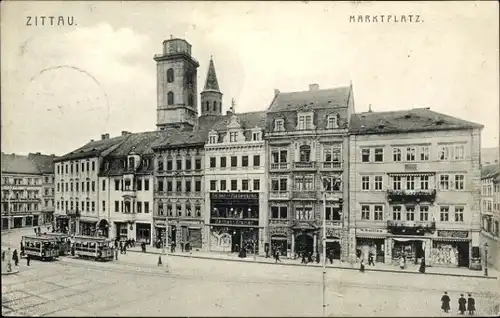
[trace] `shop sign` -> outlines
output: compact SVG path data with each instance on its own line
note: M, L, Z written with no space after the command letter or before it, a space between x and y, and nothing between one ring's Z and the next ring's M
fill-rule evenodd
M258 200L259 198L259 194L257 193L241 193L221 192L214 192L212 193L211 194L211 199L224 199L239 200Z
M212 218L211 220L211 224L231 225L253 226L258 226L259 223L258 220L254 220L236 219L225 219L227 218L222 219Z
M468 238L468 231L461 231L443 230L438 230L437 233L438 231L437 235L440 237L459 238Z
M387 231L383 229L369 228L360 228L355 230L357 231L355 232L360 233L375 233L386 234L387 232Z

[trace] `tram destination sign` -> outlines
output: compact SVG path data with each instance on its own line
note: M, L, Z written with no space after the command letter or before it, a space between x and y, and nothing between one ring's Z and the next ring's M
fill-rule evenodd
M256 220L235 219L221 218L211 218L211 222L209 223L216 225L232 225L249 226L253 226L258 227L260 221Z
M245 193L241 193L221 192L215 192L211 193L211 199L215 199L222 200L220 199L235 200L258 200L259 198L259 194L257 193L253 193L249 192Z

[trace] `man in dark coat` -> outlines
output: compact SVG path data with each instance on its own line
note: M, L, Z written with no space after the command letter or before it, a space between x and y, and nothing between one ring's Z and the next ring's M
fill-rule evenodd
M364 259L361 259L360 264L360 272L364 272L365 270Z
M30 266L30 263L31 257L28 253L26 257L27 262L27 266Z
M475 311L475 300L472 296L470 292L468 295L467 302L467 310L469 314L469 315L473 315Z
M445 314L446 312L447 314L450 309L450 302L451 300L449 296L448 296L446 291L445 290L444 294L441 299L442 304L441 308L444 310Z
M12 258L13 262L14 260L15 266L18 266L19 260L19 259L18 255L17 250L14 250Z
M372 252L369 252L368 263L369 266L373 266L375 265L374 262L374 256Z
M459 307L458 308L460 312L461 316L462 315L465 313L466 309L466 299L465 299L463 294L461 294L460 298L458 300Z
M425 266L426 268L425 262L425 258L422 258L420 265L419 272L424 273L425 273Z

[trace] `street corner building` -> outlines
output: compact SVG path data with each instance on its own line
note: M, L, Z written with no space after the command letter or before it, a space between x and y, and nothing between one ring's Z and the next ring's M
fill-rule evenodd
M119 239L131 239L158 247L181 251L197 250L262 255L272 251L289 258L325 252L340 262L354 262L371 254L376 262L394 264L403 255L408 262L418 263L424 258L429 266L460 266L479 269L484 254L480 241L481 222L480 125L425 109L356 113L353 84L331 88L320 88L317 83L302 91L285 92L275 89L273 97L262 111L238 112L234 98L229 106L223 105L223 88L219 85L214 59L207 57L208 71L198 97L197 71L199 64L191 54L191 45L185 39L171 38L163 41L161 53L154 56L157 72L157 117L154 131L135 133L123 131L121 135L111 138L108 133L55 160L55 227L60 230ZM492 234L498 236L498 223L493 223Z
M349 175L350 191L349 206L356 246L358 255L366 259L371 252L379 263L396 264L403 255L408 263L420 263L423 257L427 266L467 267L480 270L480 186L480 139L483 126L431 111L428 107L403 111L383 112L368 112L356 114L351 118L349 147L350 151L350 168Z
M484 253L486 251L488 264L496 269L500 269L500 237L499 239L500 229L499 225L500 219L500 167L497 158L497 162L481 166L481 224L482 248Z
M1 198L2 230L14 228L18 228L43 225L52 223L54 208L54 168L53 161L58 158L54 155L44 155L40 153L30 153L26 156L15 154L6 154L1 152L1 175L2 179L1 186L2 194Z

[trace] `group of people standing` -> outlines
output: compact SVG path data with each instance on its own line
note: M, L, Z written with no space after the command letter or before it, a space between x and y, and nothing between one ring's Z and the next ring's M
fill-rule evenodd
M472 296L469 292L467 300L462 293L459 299L458 297L458 310L460 313L460 315L464 315L464 314L467 310L469 315L473 315L476 309L475 308L475 300ZM445 313L448 313L451 308L450 307L451 298L449 297L447 292L445 291L443 296L441 298L442 305L441 308Z

